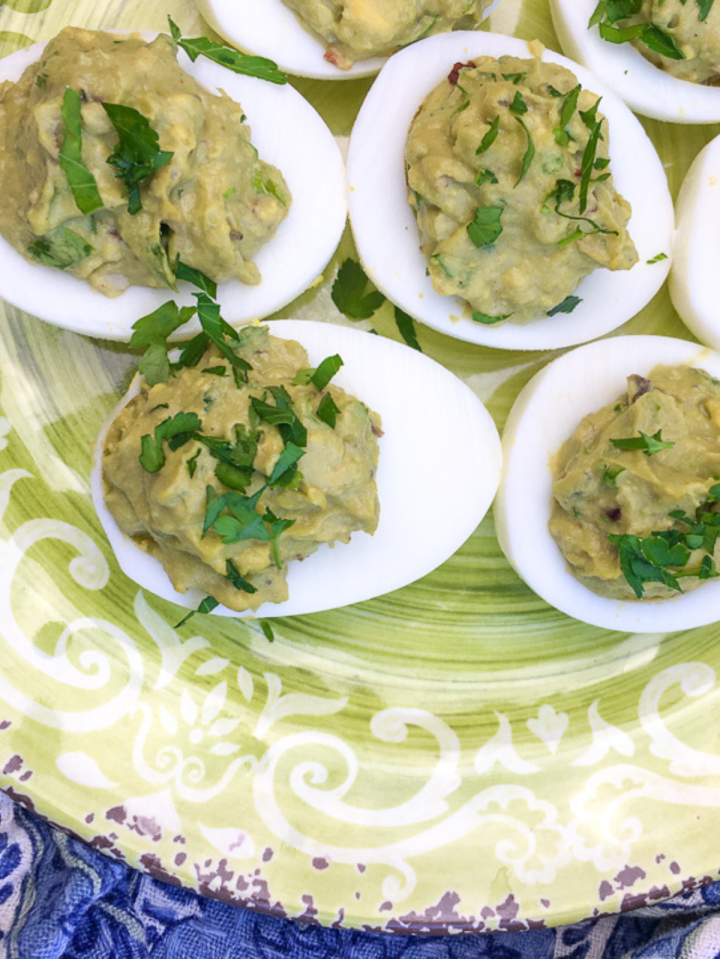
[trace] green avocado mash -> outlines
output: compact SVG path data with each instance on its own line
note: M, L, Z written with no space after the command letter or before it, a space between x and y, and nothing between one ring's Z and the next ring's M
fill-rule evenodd
M605 0L601 0L590 21L591 26L597 25L603 39L613 43L631 42L650 61L675 77L697 83L715 85L720 77L720 4L715 4L715 0L623 0L610 4Z
M454 66L447 78L424 101L410 127L405 154L409 199L417 218L421 242L434 288L443 295L457 295L468 303L474 321L491 325L511 317L516 323L556 312L570 312L579 300L570 296L583 278L597 267L626 271L637 261L637 253L627 231L631 207L614 189L608 154L609 133L606 120L598 110L599 98L579 85L570 71L538 59L499 58L485 58Z
M490 0L283 0L296 14L301 24L320 39L328 47L324 58L342 69L349 69L355 60L389 56L401 48L425 37L459 28L472 29L480 22L482 12Z
M151 42L68 27L47 45L40 61L28 68L18 82L0 84L0 234L29 260L62 269L87 282L107 296L115 296L131 285L174 287L177 258L219 282L232 278L253 284L260 282L259 270L250 259L273 234L286 215L292 198L280 173L259 159L239 105L225 95L211 95L176 64L176 42L164 34Z
M314 371L301 344L269 336L266 327L246 327L233 349L242 366L234 365L213 345L194 366L182 368L166 382L145 386L114 420L106 437L102 463L106 503L122 532L162 562L175 588L182 593L195 587L238 612L287 599L287 563L307 557L323 543L348 542L353 531L375 532L379 516L376 481L380 417L328 380L339 365L339 357L330 357Z
M648 377L630 376L625 396L583 419L573 436L562 446L554 461L554 484L550 531L574 574L589 588L604 596L622 599L665 597L696 587L703 580L716 577L717 544L720 522L720 383L702 370L684 366L655 368Z

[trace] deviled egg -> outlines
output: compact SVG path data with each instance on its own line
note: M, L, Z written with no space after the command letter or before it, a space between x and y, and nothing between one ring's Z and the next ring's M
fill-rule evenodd
M719 620L720 585L713 558L715 538L707 555L701 551L705 517L696 518L696 506L715 512L716 488L720 449L715 438L720 434L719 354L684 340L653 336L627 336L586 345L555 360L528 383L513 405L503 436L503 477L495 508L496 526L501 547L515 570L540 597L567 614L595 626L631 632L664 632L695 627ZM680 404L667 389L669 383L684 383L688 405L704 426L688 432ZM654 538L653 550L676 549L666 564L660 558L658 568L636 552L644 549L642 537ZM712 431L704 464L694 473L685 445L703 446L707 430ZM561 527L569 522L586 528L587 542L570 541ZM609 545L593 548L594 537L603 537L603 530L591 525L597 517L604 521ZM593 455L594 445L609 435L607 462ZM628 534L648 514L652 529ZM653 371L663 389L663 393L653 393ZM577 459L588 458L587 468L577 472ZM632 464L616 461L621 452L632 457ZM643 490L652 492L652 502L640 500ZM588 497L593 489L601 501L590 503ZM680 377L684 367L692 368L693 376ZM611 571L600 569L606 553Z
M591 75L563 57L518 39L492 34L458 33L427 39L394 56L383 69L363 105L351 137L348 161L351 223L358 251L366 272L386 296L416 318L442 332L470 342L506 349L551 349L585 342L615 329L642 309L662 285L668 271L673 225L672 204L663 167L645 131L624 104ZM571 72L581 87L601 97L600 112L607 118L610 166L616 190L632 209L627 229L639 259L632 268L611 272L600 268L582 280L573 295L530 322L511 316L477 315L457 296L442 295L434 288L428 263L420 249L417 224L408 198L405 151L408 131L421 103L442 81L457 85L457 72L482 57L534 60L536 55ZM532 97L520 97L506 105L526 136L520 179L531 175L533 162L543 162L557 142L553 129L538 128L533 136ZM559 191L544 200L549 214L561 199ZM567 182L568 194L581 182L579 167ZM492 124L473 152L480 153L493 135ZM458 109L464 117L472 108L460 102ZM480 171L491 184L495 171ZM597 177L604 181L607 171L597 166ZM522 250L517 250L518 270L522 273ZM583 114L592 124L593 107ZM561 104L570 98L556 90ZM570 242L585 234L582 229ZM484 231L478 243L487 240Z
M250 0L198 0L198 5L204 17L221 36L238 48L273 59L284 69L296 75L326 80L354 78L376 74L391 53L426 36L453 28L457 22L470 29L496 0L419 0L410 4L400 0L374 0L361 4L338 0Z
M647 57L631 42L611 42L600 36L600 23L589 24L602 12L596 0L550 0L553 22L564 52L603 79L604 83L636 112L649 117L675 123L710 123L720 121L720 87L672 75L648 57L670 69L677 63L687 76L692 76L692 65L702 53L720 67L720 43L718 39L718 24L720 9L707 10L708 4L694 0L680 1L679 17L668 6L663 10L657 0L652 3L664 24L667 18L692 22L686 43L678 44L670 33L660 25L653 24L655 36L650 38L652 49L643 44ZM620 32L612 35L620 39L626 20L606 25L610 32L617 28ZM715 46L715 53L708 51L706 35ZM704 78L707 71L695 67L695 75ZM639 46L642 42L638 36L635 41ZM643 29L630 27L638 33ZM662 56L663 50L671 56ZM633 23L639 18L632 16Z
M349 544L331 547L327 542L302 563L290 562L287 578L289 598L281 602L264 602L257 613L265 617L313 612L359 602L398 588L424 576L451 556L469 537L490 506L499 482L501 457L499 436L491 418L474 393L452 374L422 354L387 339L343 327L309 321L282 320L265 324L273 337L299 340L315 369L330 355L341 357L344 364L331 381L381 416L380 457L375 477L381 517L373 536L355 531ZM130 536L124 535L108 508L102 473L105 445L116 446L117 436L108 440L112 425L128 404L141 397L139 377L110 417L95 447L91 481L93 502L122 570L145 589L187 608L197 608L205 594L196 589L181 593L174 589L159 559L140 548ZM437 497L427 497L427 486L417 474L416 466L420 450L429 464L437 463L445 478ZM346 501L342 511L367 512L359 499L371 507L372 495L358 494L354 502ZM184 473L201 469L196 458L193 468L184 462L198 451L184 444L178 468ZM163 501L157 508L166 518L174 501L163 479ZM262 455L276 460L278 452L264 449L271 436L258 444L256 467ZM324 429L330 455L335 455L333 430ZM372 530L374 522L369 513L355 528ZM220 606L211 611L221 615L239 615L236 611ZM307 488L317 500L316 513L322 510L322 495ZM213 527L205 535L219 544L218 534ZM154 414L161 419L173 411L163 407ZM362 455L347 447L352 462ZM318 420L308 414L308 431ZM337 521L337 508L328 521L331 525ZM354 416L358 403L346 407ZM254 546L267 550L267 541ZM275 404L268 391L267 402Z
M203 57L192 62L181 48L177 59L184 72L215 96L207 98L210 113L228 96L243 105L231 107L232 123L221 117L217 135L237 140L252 166L255 149L263 162L249 172L250 193L242 200L240 183L225 183L239 161L231 158L228 176L214 175L207 181L189 179L187 190L170 191L159 214L146 213L130 185L136 170L148 176L147 162L153 163L152 182L192 169L221 168L222 143L200 138L199 98L183 93L181 72L179 90L168 90L166 97L140 99L160 130L160 138L144 114L124 104L115 105L90 97L83 107L82 95L68 86L61 104L65 135L40 115L23 133L39 140L48 157L32 161L50 168L44 187L49 190L73 163L70 147L79 140L78 151L99 150L98 181L77 183L83 167L77 168L74 182L45 201L38 194L29 212L42 218L31 230L41 238L28 246L26 257L0 237L0 295L17 307L48 321L82 333L119 340L129 339L134 318L159 307L168 297L168 290L139 285L147 280L141 265L156 249L170 284L174 281L174 243L195 251L195 259L206 260L212 249L218 258L217 276L234 277L221 283L217 300L239 323L265 316L295 298L321 273L339 242L346 216L345 181L342 157L330 131L312 107L289 85L236 74ZM138 278L118 276L117 290L135 282L112 300L62 268L70 260L87 257L87 264L100 262L112 287L112 261L122 256L123 243L137 247ZM41 61L45 44L36 44L1 61L0 80L18 81L28 67ZM154 34L118 34L110 49L123 49L120 41L132 38L132 50L148 70ZM90 66L79 57L78 87L91 89ZM105 158L107 130L111 121L119 136L114 155ZM86 212L87 229L64 229L68 216L81 217ZM48 83L48 69L38 66L31 93ZM60 258L44 234L63 233ZM190 292L181 280L179 284L181 303L193 303ZM127 233L113 229L113 216L126 218ZM201 219L213 242L195 236ZM246 246L249 256L240 263L233 246ZM93 33L75 30L81 44L92 41ZM157 227L157 215L171 226L165 236ZM58 111L56 100L41 107L53 117ZM74 104L78 125L76 140L71 135ZM189 264L212 275L214 271L198 262ZM105 210L103 190L113 199ZM183 333L194 333L199 327L192 323ZM165 135L173 150L162 150ZM244 128L252 128L251 147ZM74 91L76 104L65 102ZM161 48L168 55L171 40ZM131 88L134 72L124 85ZM212 195L215 183L221 196Z
M720 251L720 219L718 212L720 205L720 137L715 137L695 158L682 185L676 205L676 231L673 249L673 267L670 274L670 293L674 306L685 323L702 342L720 350L720 313L718 309L718 296L715 280Z

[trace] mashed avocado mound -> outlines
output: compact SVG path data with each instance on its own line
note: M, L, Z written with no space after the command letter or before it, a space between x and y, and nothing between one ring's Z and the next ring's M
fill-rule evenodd
M574 435L562 446L554 461L554 484L550 531L576 577L598 594L618 599L663 598L694 588L704 580L716 577L720 522L720 382L699 369L681 366L655 368L647 378L630 376L625 396L583 419Z
M590 26L599 25L600 36L612 43L630 42L651 62L675 77L697 83L716 85L720 77L720 6L713 0L614 0L601 0L590 21Z
M460 28L473 29L480 21L482 12L490 0L283 0L295 13L303 26L318 37L328 47L324 58L342 69L349 69L355 60L389 56L401 48L428 36Z
M161 560L175 588L182 593L196 587L231 609L242 611L287 599L287 563L307 557L323 543L348 542L353 531L375 532L379 517L376 480L380 417L328 380L342 363L339 357L328 357L316 370L310 369L307 354L299 343L269 336L266 327L249 327L242 331L229 354L212 344L195 365L181 369L165 383L144 386L115 419L107 435L102 461L106 503L121 530L147 552Z
M417 217L422 251L427 257L433 286L442 295L457 295L468 303L474 321L492 325L512 317L514 323L572 310L579 300L571 295L583 278L595 269L628 270L638 259L627 229L631 206L614 190L608 155L609 133L606 120L598 110L599 98L582 87L567 69L535 59L485 58L454 66L447 78L424 101L410 127L405 154L409 200Z
M130 285L174 288L177 259L219 282L232 278L254 285L261 279L251 258L274 233L287 214L291 198L280 172L259 159L240 106L225 95L212 96L178 66L176 42L163 34L151 43L68 27L47 45L40 61L27 69L18 83L0 84L0 234L29 260L65 270L110 297L121 293Z

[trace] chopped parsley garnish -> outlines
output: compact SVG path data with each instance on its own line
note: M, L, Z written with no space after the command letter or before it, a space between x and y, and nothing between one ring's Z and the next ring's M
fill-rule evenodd
M569 220L584 222L590 225L592 229L588 231L582 231L578 228L574 233L560 241L558 245L562 248L577 239L596 233L617 235L617 231L603 228L595 221L588 217L572 215L564 212L560 209L560 204L573 202L575 195L576 186L572 181L564 179L558 179L555 190L549 195L548 199L555 199L554 211L558 215Z
M217 283L200 271L182 262L178 255L176 259L174 272L177 278L191 283L214 299L217 297Z
M553 316L560 313L569 314L582 302L582 299L574 295L570 295L546 313L547 316Z
M227 367L220 365L217 366L203 368L201 372L213 375L220 376L227 376Z
M172 333L191 319L196 312L194 307L180 307L173 301L168 301L150 314L138 320L132 327L134 331L129 344L131 348L146 348L139 364L139 371L149 386L166 381L170 374L170 365L167 355L167 339Z
M169 164L173 156L173 152L160 150L158 134L150 125L149 121L140 112L129 106L104 102L102 105L120 140L115 150L107 159L108 164L115 168L117 178L125 182L129 189L128 212L132 215L137 214L142 208L139 186L159 169Z
M470 314L473 321L487 325L492 325L509 318L512 314L498 315L490 315L475 311Z
M348 258L341 264L331 290L331 298L338 310L350 319L356 320L369 319L385 301L385 296L377 290L366 291L369 283L368 279L358 262Z
M646 262L647 265L652 265L665 260L668 259L668 255L663 252L657 254Z
M557 143L561 146L567 146L569 142L570 138L566 128L570 122L577 108L578 99L582 88L578 83L568 94L564 95L563 102L560 112L560 120L558 125L553 131L554 137Z
M617 488L619 476L626 471L624 467L604 467L602 481L603 485L612 488Z
M514 73L502 74L503 79L516 85L525 80L527 76L527 72L520 72Z
M310 380L315 387L320 391L324 389L343 365L343 361L339 355L335 354L324 359L313 373Z
M81 262L94 252L94 248L81 236L67 227L61 226L52 232L51 236L41 237L27 248L28 253L44 265L64 270L71 266Z
M276 463L272 471L268 480L268 486L285 485L282 481L288 473L293 474L287 479L291 479L297 470L296 465L300 458L305 455L305 451L291 442L285 446Z
M711 10L715 0L697 0L699 10L699 14L698 18L700 22L703 22L708 16Z
M295 524L295 520L280 519L268 508L263 516L263 520L269 528L269 536L272 548L275 564L278 569L282 569L279 553L279 538L282 533Z
M530 131L524 121L518 115L515 118L522 128L527 139L527 146L523 158L520 175L514 186L517 187L529 170L535 154L535 145Z
M307 443L307 430L294 410L288 393L283 386L275 386L269 388L277 404L274 406L256 397L251 397L250 403L252 409L260 419L272 425L278 426L285 445L291 442L300 447L305 447Z
M505 207L477 207L473 221L467 225L467 232L471 240L476 247L480 248L493 244L502 232L501 218Z
M176 440L171 446L175 449L192 438L193 433L202 429L202 422L196 414L181 412L157 425L154 431L154 435L146 434L141 437L141 453L139 459L141 465L146 472L154 473L159 471L165 464L165 454L163 448L163 441Z
M479 146L476 150L476 155L479 155L487 151L493 144L497 138L499 130L500 119L499 115L494 118L489 129L485 134Z
M191 611L178 623L173 628L177 630L183 626L196 614L207 614L211 612L219 605L219 601L210 596L204 598L196 609Z
M488 169L482 169L478 171L475 180L475 185L480 186L487 182L494 184L498 183L498 178L492 170Z
M207 501L203 530L203 536L210 530L214 530L221 538L224 545L233 545L245 540L253 539L268 542L270 537L263 523L262 517L256 510L257 503L267 486L262 487L249 497L236 492L225 493L219 496L212 486L206 487ZM227 508L228 514L222 515Z
M79 92L66 87L61 108L63 138L59 153L59 164L67 179L76 204L82 213L88 215L104 206L94 176L82 161L82 132L81 99Z
M581 176L579 196L579 206L580 214L584 214L587 206L587 199L589 187L596 157L598 143L602 135L601 129L602 119L595 122L591 130L589 138L584 150L581 162Z
M525 115L528 111L528 106L519 90L516 92L513 100L509 107L510 112L519 116Z
M272 60L262 57L245 54L204 37L183 39L180 30L170 17L168 17L171 36L190 58L194 62L199 56L203 56L238 74L254 77L281 85L287 83L287 77Z
M639 430L639 437L623 439L611 439L610 442L617 448L623 450L639 450L645 453L648 457L656 454L663 450L674 448L674 441L666 441L662 439L661 430L659 430L651 436Z
M187 468L191 479L194 477L196 471L197 465L197 461L201 453L201 449L198 449L195 454L186 461Z
M252 594L257 592L257 589L239 573L232 561L228 559L226 562L226 577L236 589Z
M640 13L643 0L600 0L589 21L588 27L598 26L600 36L607 41L618 44L638 40L655 52L668 58L678 60L685 59L685 55L672 36L652 22L641 23L627 27L614 26L618 22ZM699 9L699 20L703 21L709 13L714 0L697 0Z
M406 344L417 351L422 352L422 349L416 335L414 320L411 316L396 306L394 310L395 321L399 332Z
M336 420L340 410L329 393L323 395L316 413L317 417L333 429L335 428Z

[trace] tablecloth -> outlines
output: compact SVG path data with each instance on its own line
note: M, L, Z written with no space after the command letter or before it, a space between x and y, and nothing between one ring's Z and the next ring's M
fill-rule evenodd
M709 959L720 955L720 883L713 883L648 908L559 928L479 936L393 937L282 920L200 897L191 891L164 884L107 857L33 815L0 792L0 959L221 959L485 959L672 959Z

